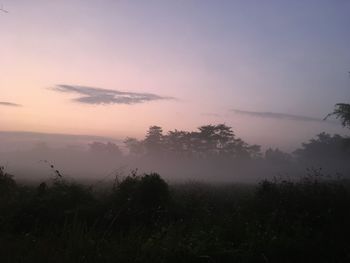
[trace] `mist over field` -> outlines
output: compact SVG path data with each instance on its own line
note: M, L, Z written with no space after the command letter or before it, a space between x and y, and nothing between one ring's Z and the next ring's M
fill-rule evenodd
M194 181L224 183L256 183L264 179L277 177L294 178L300 177L306 174L308 169L322 169L325 174L347 176L350 168L349 151L346 147L345 139L339 135L329 135L324 133L312 138L304 144L300 143L293 152L284 152L276 148L263 149L258 145L250 145L235 135L230 127L222 124L201 126L197 132L173 131L163 134L161 127L151 126L142 140L131 138L120 140L95 136L63 135L55 134L8 132L0 132L0 157L8 172L16 175L17 179L27 181L35 181L48 179L54 175L56 169L67 178L84 182L94 183L99 182L110 183L117 176L123 177L136 170L140 173L158 172L169 182L179 182Z
M249 0L103 0L0 0L0 262L13 263L78 263L165 263L253 263L339 263L350 261L350 0Z

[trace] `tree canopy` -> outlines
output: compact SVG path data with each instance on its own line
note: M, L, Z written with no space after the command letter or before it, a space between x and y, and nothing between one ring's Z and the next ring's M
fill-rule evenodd
M200 158L217 157L240 158L256 158L260 157L260 146L256 145L250 145L241 139L236 137L231 127L224 124L220 124L216 125L208 125L200 126L197 131L181 131L177 130L171 131L164 135L162 127L156 126L151 126L147 132L144 140L139 141L139 140L132 138L127 138L125 141L126 146L131 154L145 155L160 155L184 157L193 157Z
M339 135L332 135L322 132L315 138L306 143L303 143L301 148L295 151L294 153L298 158L300 160L308 161L312 160L316 160L322 162L332 160L345 160L343 159L349 160L350 154L350 149L347 139Z

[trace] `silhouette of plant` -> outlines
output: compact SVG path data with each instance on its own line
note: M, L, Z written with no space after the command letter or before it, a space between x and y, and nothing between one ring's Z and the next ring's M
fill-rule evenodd
M335 116L336 118L341 120L343 126L349 128L350 128L350 104L343 103L339 103L335 105L335 107L334 111L326 116L325 119L329 118L331 116Z
M140 141L132 138L127 138L124 143L125 143L131 154L139 155L160 156L172 156L188 158L188 157L203 158L211 158L215 157L256 159L261 157L260 145L249 145L240 138L236 138L232 128L224 124L219 124L217 125L208 125L200 126L197 131L193 132L179 131L178 130L170 131L165 135L163 135L163 131L161 127L157 126L151 126L148 131L144 140Z
M17 185L16 184L15 179L14 181L13 176L5 172L5 168L4 166L0 166L0 198L2 199L7 198L11 195L12 195L15 190Z
M135 173L132 174L119 181L113 194L113 205L115 210L119 217L118 222L123 225L129 225L136 222L139 223L145 223L150 224L151 222L156 223L160 216L164 211L170 199L169 189L167 184L158 174L152 173L153 174L138 175Z
M349 160L350 158L350 149L347 138L345 138L339 135L332 135L325 133L319 133L316 138L312 139L308 143L303 143L301 148L294 151L294 155L296 155L299 160L303 162L308 161L314 161L319 163L323 163L323 162L332 160L336 161Z

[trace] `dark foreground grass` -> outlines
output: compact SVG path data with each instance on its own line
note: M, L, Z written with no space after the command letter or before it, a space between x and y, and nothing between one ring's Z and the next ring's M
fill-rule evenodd
M156 174L142 175L131 175L117 182L110 187L96 192L94 189L63 180L59 175L51 183L42 183L35 187L19 185L0 168L0 262L180 262L350 262L350 193L347 182L340 179L324 179L316 174L297 181L287 180L262 181L258 186L233 185L219 186L192 183L170 186Z

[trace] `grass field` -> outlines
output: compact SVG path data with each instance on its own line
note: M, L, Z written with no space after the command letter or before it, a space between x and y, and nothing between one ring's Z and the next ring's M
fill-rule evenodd
M167 184L158 174L138 175L134 174L117 180L99 189L68 181L58 175L53 180L35 185L20 185L1 168L0 179L0 262L350 262L350 190L348 181L339 178L327 178L315 171L297 181L279 179L262 182L256 185L218 185L199 183Z

